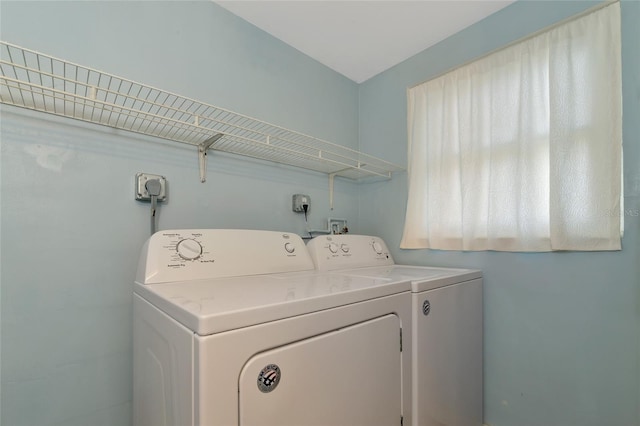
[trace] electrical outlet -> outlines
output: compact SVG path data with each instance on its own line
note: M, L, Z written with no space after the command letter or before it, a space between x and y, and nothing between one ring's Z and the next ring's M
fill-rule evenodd
M166 179L164 176L144 173L137 173L135 179L135 199L141 201L150 201L151 198L146 188L146 184L148 180L156 179L160 181L161 187L160 193L157 198L158 202L162 201L166 201L167 197Z
M303 212L305 211L303 206L306 205L307 207L307 212L309 212L310 208L310 198L308 195L300 194L295 194L292 198L292 208L294 212Z

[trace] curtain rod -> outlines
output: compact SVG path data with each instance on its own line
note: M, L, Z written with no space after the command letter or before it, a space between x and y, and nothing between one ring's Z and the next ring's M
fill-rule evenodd
M621 2L619 0L606 0L579 13L563 19L555 23L545 27L532 33L517 39L503 46L499 47L479 56L460 64L451 67L446 70L435 75L412 86L408 87L409 90L442 76L458 68L465 66L489 56L495 53L511 47L515 45L538 36L543 33L550 31L558 27L581 18L613 4Z

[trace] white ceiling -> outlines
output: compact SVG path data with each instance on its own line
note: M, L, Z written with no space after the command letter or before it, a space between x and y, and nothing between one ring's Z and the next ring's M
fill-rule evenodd
M217 4L334 70L359 83L395 65L512 3L513 0L371 0L347 1L343 0L321 1L308 0L286 1L260 0L214 0Z

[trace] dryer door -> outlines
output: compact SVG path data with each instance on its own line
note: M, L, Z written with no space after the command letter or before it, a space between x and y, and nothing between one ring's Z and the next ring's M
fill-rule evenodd
M398 317L391 314L257 354L247 362L241 373L239 383L239 396L240 426L273 426L342 425L346 426L399 425L401 420L401 380L400 321Z

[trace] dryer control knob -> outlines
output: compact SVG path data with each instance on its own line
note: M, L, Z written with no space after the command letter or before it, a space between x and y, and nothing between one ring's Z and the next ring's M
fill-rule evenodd
M186 260L196 260L202 255L203 249L200 243L193 239L183 239L177 243L176 248L178 255L182 258Z
M289 253L291 253L295 252L295 247L292 243L286 242L284 246L285 250Z
M338 245L337 244L332 242L333 243L330 243L328 247L331 252L333 253L337 253L338 249Z
M340 247L342 251L342 252L347 253L350 251L350 247L346 244L342 244Z
M372 245L374 251L378 254L382 254L383 248L382 246L379 242L375 241Z

